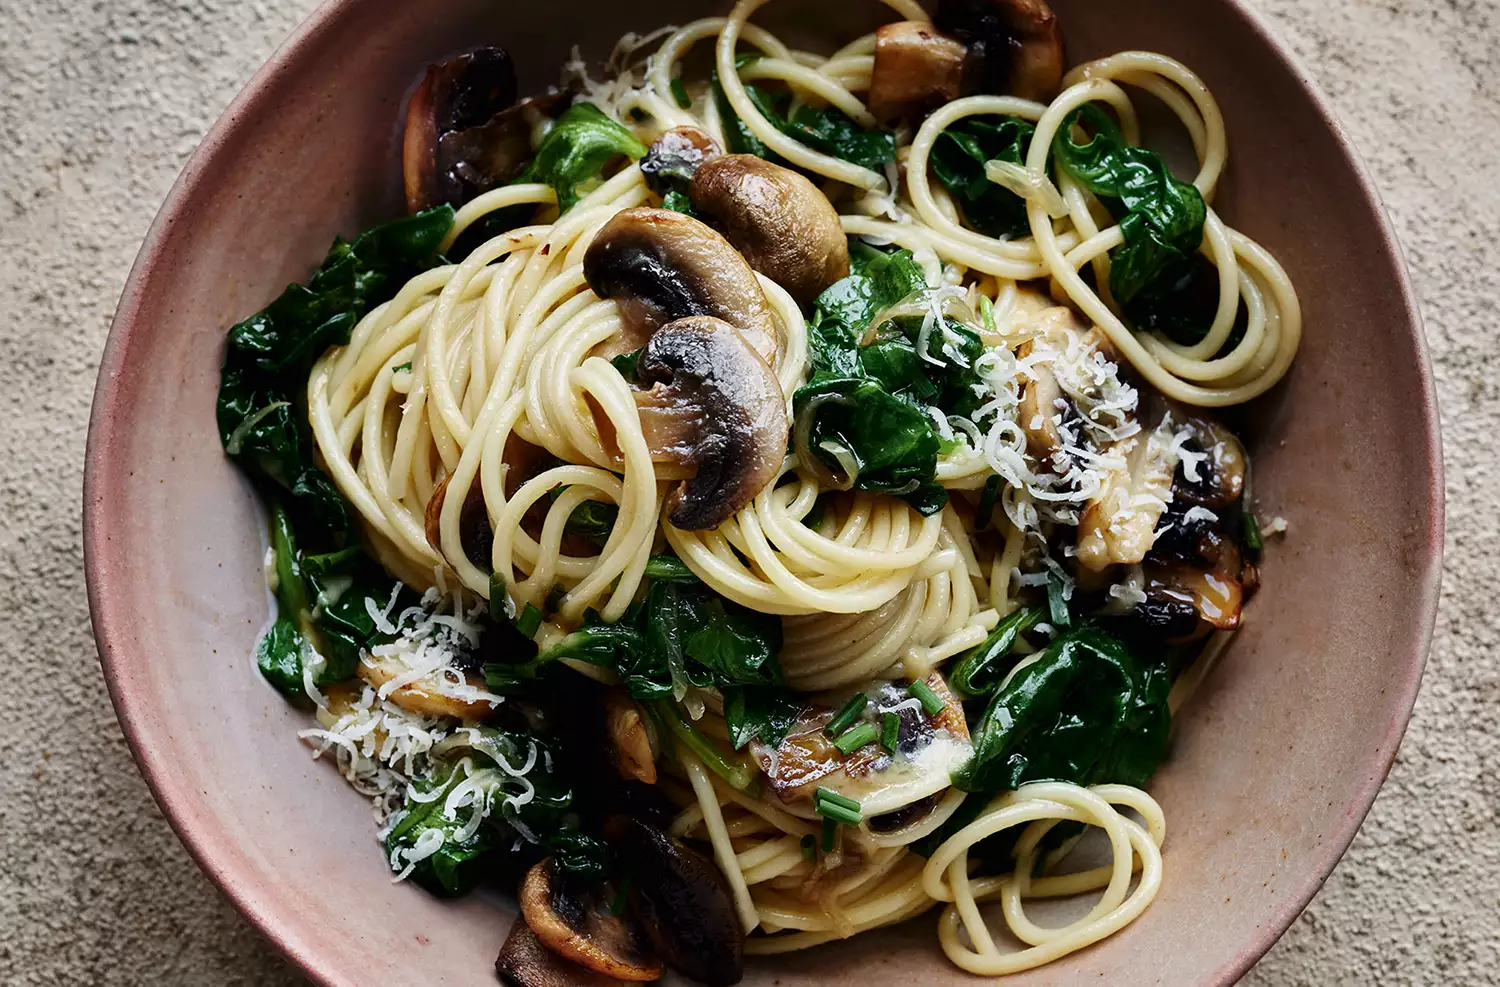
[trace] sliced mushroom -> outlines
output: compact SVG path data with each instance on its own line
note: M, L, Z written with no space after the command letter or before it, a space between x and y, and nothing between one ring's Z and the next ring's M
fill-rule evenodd
M873 742L845 755L839 751L825 731L835 712L827 707L809 709L774 750L754 741L750 747L777 798L785 804L810 801L818 787L825 787L860 802L865 816L871 818L899 811L949 787L951 773L971 755L972 747L962 707L938 672L927 676L926 683L945 704L935 716L929 716L899 683L881 683L872 690L863 715L866 722L880 724L885 711L896 712L900 724L895 752Z
M635 819L619 816L610 820L609 835L631 877L631 905L655 948L671 968L709 987L727 987L742 980L744 933L728 885L715 863L658 829Z
M1225 508L1237 501L1244 490L1247 456L1239 440L1224 426L1207 418L1193 417L1185 420L1183 424L1190 434L1183 461L1179 466L1179 477L1174 487L1174 495L1189 503L1209 508Z
M460 543L469 562L481 570L488 571L491 564L491 550L493 534L480 482L476 476L468 489L460 513ZM427 541L434 550L442 554L440 523L442 510L451 476L445 476L434 489L424 511L424 524Z
M707 134L695 127L683 126L664 131L652 144L639 166L648 186L660 196L675 192L687 194L695 173L702 164L720 153L718 146Z
M785 456L788 432L784 396L773 372L737 329L723 320L702 316L677 320L654 332L636 365L640 380L656 385L646 393L653 406L695 409L690 447L683 452L684 462L696 468L693 476L679 484L667 497L664 505L672 524L687 531L714 528L751 501L776 475Z
M848 244L837 213L825 195L804 176L751 154L720 155L700 165L692 181L690 196L694 210L720 230L754 269L782 286L805 308L824 289L849 273Z
M620 689L610 689L604 695L604 709L607 733L611 742L614 764L622 778L637 780L649 785L657 782L655 759L658 746L648 721L642 714L639 705Z
M479 720L491 713L494 707L486 700L464 698L442 691L442 684L430 677L399 686L390 693L390 701L405 710L423 716L447 716L470 722ZM358 667L357 675L376 689L410 670L397 659L380 658L367 654ZM464 672L466 685L476 690L482 690L486 687L482 676L471 672Z
M1031 367L1031 375L1025 381L1017 412L1019 421L1026 436L1028 453L1040 464L1050 466L1055 455L1063 451L1063 444L1056 419L1060 411L1059 402L1066 400L1049 363L1039 363ZM1018 358L1025 360L1034 353L1034 341L1026 341L1017 350Z
M1043 102L1057 92L1065 66L1061 33L1055 15L1045 0L940 0L934 19L935 27L967 44L963 92L1005 93Z
M876 32L876 44L872 74L867 100L870 111L876 118L888 123L917 119L961 95L966 45L942 33L926 22L903 21L883 25Z
M490 47L463 54L430 66L408 104L403 149L403 167L408 207L412 213L449 200L459 179L450 173L459 160L448 157L441 145L446 136L483 126L516 100L516 77L512 61L505 49Z
M583 270L589 285L598 296L617 300L628 329L644 337L671 321L692 316L713 316L734 326L769 365L776 361L779 335L776 321L751 267L727 240L702 222L675 211L644 207L622 210L598 232L584 255Z
M662 975L662 963L651 952L644 933L628 914L613 914L614 889L607 885L582 885L568 880L550 857L533 866L523 881L518 898L526 923L546 947L563 958L597 972L626 981L654 981Z
M1134 564L1143 561L1153 545L1155 530L1171 495L1174 466L1170 451L1175 430L1169 417L1148 434L1139 434L1113 443L1106 451L1105 456L1121 463L1109 469L1097 495L1088 505L1078 525L1076 557L1080 565L1097 572L1113 564Z
M524 921L517 919L512 925L510 933L496 961L495 968L502 981L514 987L616 987L627 982L570 962L548 949Z
M1243 596L1243 587L1240 581L1241 569L1238 551L1231 546L1232 561L1226 558L1220 566L1206 568L1179 561L1152 564L1145 566L1147 601L1160 604L1170 601L1177 604L1179 613L1183 604L1190 605L1205 629L1232 630L1240 627Z

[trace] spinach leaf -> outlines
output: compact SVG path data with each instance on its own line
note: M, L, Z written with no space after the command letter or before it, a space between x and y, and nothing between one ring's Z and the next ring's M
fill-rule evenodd
M345 343L354 324L372 307L392 295L407 278L437 261L437 247L452 225L453 209L446 205L379 226L348 242L338 238L306 286L292 285L267 308L230 328L216 411L220 437L227 454L264 490L290 493L289 509L297 516L299 532L308 543L339 548L353 540L353 516L342 496L313 460L310 431L306 421L304 392L308 367L327 346Z
M566 533L589 539L597 544L602 545L607 541L618 515L618 505L609 502L588 500L581 503L571 512L565 526Z
M946 494L934 480L939 443L923 404L942 391L925 378L911 341L894 342L901 333L884 337L873 347L859 348L862 335L879 313L914 293L926 289L926 280L908 250L890 252L859 251L856 272L829 287L817 298L809 328L809 346L813 377L793 394L794 438L799 456L817 456L839 481L857 489L901 495L922 513L934 513L946 503Z
M386 857L396 869L404 856L410 854L423 838L441 840L438 850L415 864L410 876L427 890L441 897L454 897L466 894L478 884L486 868L483 861L497 846L493 830L482 825L466 839L460 839L460 832L468 822L468 814L458 811L451 820L445 814L446 797L466 776L453 765L440 762L429 772L412 780L409 788L420 797L410 799L385 838Z
M304 661L313 652L323 660L313 684L322 687L354 677L363 651L392 639L376 628L366 601L371 598L381 610L389 604L396 584L356 546L323 555L305 556L299 553L290 515L278 498L271 503L272 546L279 616L257 646L256 659L261 672L283 695L299 700L305 698Z
M558 118L538 148L534 158L518 178L516 182L541 182L551 185L557 191L559 211L565 213L583 197L583 185L598 178L610 161L622 154L635 161L645 155L647 148L624 127L604 114L597 106L586 102L575 103Z
M1158 153L1127 144L1113 120L1095 104L1084 104L1070 114L1054 137L1053 151L1060 168L1101 199L1120 224L1125 243L1111 254L1110 289L1119 305L1128 306L1148 285L1183 268L1200 245L1207 207L1195 186L1175 179ZM1073 142L1071 135L1074 124L1086 123L1095 133L1084 145Z
M752 103L772 126L813 150L880 172L896 158L895 132L882 129L864 129L841 111L831 106L819 108L804 104L793 108L790 93L776 93L752 83L745 83L745 90ZM782 164L786 163L754 135L734 111L723 91L718 74L712 74L712 90L724 128L725 138L731 152L751 154ZM737 67L742 68L758 59L757 54L742 54L736 59Z
M1094 627L1081 627L1057 637L1038 660L1018 671L1007 686L994 695L973 733L974 755L953 775L954 786L969 792L994 793L1012 790L1027 781L1053 779L1085 784L1107 781L1138 785L1146 783L1164 754L1170 717L1166 701L1170 682L1164 666L1143 666L1119 640Z
M821 457L836 475L858 489L901 496L924 514L937 513L947 502L945 490L934 481L939 441L924 410L891 395L875 380L868 378L833 377L811 382L795 391L793 407L799 441L798 451Z
M1033 627L1047 615L1046 606L1019 607L1000 621L983 642L961 654L949 674L948 683L961 697L972 698L987 695L997 689L1002 679L1017 662L1010 659L1019 635Z
M436 759L411 785L420 798L408 800L386 837L387 855L394 867L402 866L394 852L408 852L421 840L442 840L436 853L416 863L411 877L438 895L451 897L469 892L489 868L485 859L522 840L551 854L567 872L598 879L609 869L610 855L602 841L581 831L575 793L562 776L567 762L555 745L531 733L478 726L464 733L465 742ZM459 784L467 782L478 789L474 800L448 814L447 798ZM461 831L471 824L479 806L493 807L471 836L463 839Z
M788 691L772 686L737 686L724 689L724 713L731 743L736 750L740 750L756 737L765 745L775 747L780 744L805 708Z
M1013 192L988 180L984 166L988 161L997 160L1023 164L1035 127L1019 117L968 117L957 122L942 132L934 143L930 157L933 173L955 199L968 225L982 234L998 238L1020 236L1030 232L1025 202Z
M485 667L486 682L494 691L511 691L538 677L547 665L562 659L583 661L614 670L629 693L637 699L663 699L677 695L688 686L780 685L785 681L776 657L781 645L780 620L725 600L699 581L673 556L657 556L651 561L662 575L654 576L646 595L618 623L605 623L594 610L585 613L584 625L522 664L489 663Z

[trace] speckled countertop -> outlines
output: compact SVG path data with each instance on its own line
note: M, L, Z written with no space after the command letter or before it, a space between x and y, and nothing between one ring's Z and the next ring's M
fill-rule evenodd
M228 100L312 5L314 0L5 0L0 11L0 349L7 370L0 394L0 586L11 613L0 664L0 984L279 984L299 981L277 954L240 920L189 860L154 806L121 738L97 665L84 596L79 512L85 426L97 365L112 310L141 237L180 167ZM1410 262L1426 323L1444 416L1449 527L1447 569L1434 647L1412 724L1391 777L1352 848L1319 897L1246 982L1261 985L1500 983L1500 612L1490 591L1500 578L1500 170L1500 4L1486 0L1256 0L1319 81L1376 175Z

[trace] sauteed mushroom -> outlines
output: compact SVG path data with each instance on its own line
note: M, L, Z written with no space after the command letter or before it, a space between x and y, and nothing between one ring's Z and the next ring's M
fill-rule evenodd
M495 963L496 970L503 982L519 987L618 987L626 982L568 961L548 948L523 920L516 919Z
M648 409L659 409L676 422L677 459L696 468L696 473L668 495L665 505L672 524L689 531L716 527L746 504L773 479L785 455L788 431L784 395L772 370L735 327L719 319L701 316L677 320L654 332L636 364L640 380L654 383L641 410L644 427Z
M1107 456L1123 459L1123 464L1110 470L1097 496L1089 503L1078 525L1076 557L1080 565L1098 572L1113 564L1132 564L1141 562L1152 548L1156 526L1165 509L1172 486L1173 468L1169 455L1174 431L1169 417L1149 433L1136 435L1116 442L1107 450Z
M687 194L695 173L702 164L720 153L719 148L707 134L695 127L685 126L667 130L655 140L640 163L640 168L648 186L659 195L675 192Z
M465 497L460 516L460 541L467 559L476 567L486 571L490 568L493 533L479 480L476 476ZM427 541L436 552L442 553L440 524L442 511L451 475L439 482L425 508L424 524Z
M629 981L651 981L662 975L662 964L650 951L642 931L628 915L613 914L611 887L570 883L550 857L530 868L520 890L519 903L526 923L546 947L565 959L607 976Z
M920 117L960 96L967 49L963 43L938 31L930 23L903 21L881 26L876 32L876 45L868 101L869 110L876 118L888 123Z
M737 154L713 158L701 164L693 178L690 195L694 210L714 224L755 269L781 285L803 306L810 304L822 290L849 273L848 244L836 211L823 193L802 175L753 155Z
M1185 420L1184 424L1192 437L1187 445L1189 454L1198 453L1207 458L1195 458L1190 469L1186 460L1179 468L1179 478L1174 487L1174 494L1189 503L1209 508L1222 508L1233 504L1243 493L1247 459L1243 446L1229 430L1207 418L1196 417Z
M940 0L934 20L937 28L967 44L963 92L1008 93L1027 99L1044 101L1058 90L1064 67L1062 37L1053 12L1044 0Z
M724 877L714 862L657 829L632 818L618 816L610 821L610 835L632 877L630 902L655 948L671 968L710 987L727 987L742 980L744 933Z
M882 683L873 689L862 715L877 724L886 711L896 712L900 724L894 753L873 742L844 755L825 731L835 712L827 707L808 709L774 750L754 741L751 748L777 798L788 804L812 799L816 789L823 786L860 802L867 819L899 811L949 787L951 772L967 759L973 750L963 709L941 675L935 671L924 681L944 703L944 708L930 717L900 684Z
M657 745L648 721L642 714L639 706L622 690L610 689L604 695L605 722L612 748L614 764L621 777L627 779L635 779L646 784L655 784L657 779L655 760Z
M778 344L778 326L752 269L728 241L705 224L676 211L643 207L622 210L599 231L585 253L583 268L588 283L598 296L617 300L628 327L641 341L667 322L691 316L715 316L736 328L767 363L774 363Z
M499 113L514 103L516 96L516 77L512 61L506 50L491 47L460 55L429 67L408 105L403 153L403 166L408 208L414 212L461 196L464 179L454 172L455 166L468 159L455 156L458 147L443 148L444 139L487 124ZM496 140L492 149L494 160L482 160L480 167L487 171L511 157L511 140ZM529 151L529 142L521 151L521 162Z

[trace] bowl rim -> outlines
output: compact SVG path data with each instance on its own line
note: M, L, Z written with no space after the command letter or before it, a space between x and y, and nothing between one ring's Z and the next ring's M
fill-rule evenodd
M253 111L274 77L333 32L341 30L359 0L323 0L254 74L225 109L188 160L150 226L125 283L103 351L88 427L83 488L83 542L85 575L92 627L108 692L130 750L160 810L195 862L246 920L317 984L335 984L334 974L321 968L314 945L295 929L278 923L265 891L240 877L244 865L220 858L213 829L182 811L195 793L175 786L152 746L152 727L116 660L117 634L130 618L111 589L111 581L127 567L114 553L106 529L102 492L114 487L129 467L112 453L127 426L117 411L127 343L135 333L150 331L138 321L145 285L151 281L173 227L191 207L206 174L216 171L228 134ZM1377 216L1382 247L1396 271L1406 324L1415 344L1421 413L1415 422L1426 464L1428 515L1417 521L1423 528L1414 569L1413 604L1418 617L1405 644L1391 719L1338 829L1314 852L1314 863L1280 900L1255 935L1213 974L1212 984L1234 984L1271 948L1313 898L1348 849L1390 771L1411 717L1431 643L1441 581L1445 512L1441 428L1428 347L1404 256L1372 176L1318 85L1264 18L1243 0L1221 1L1261 41L1304 90L1356 181L1365 204Z

